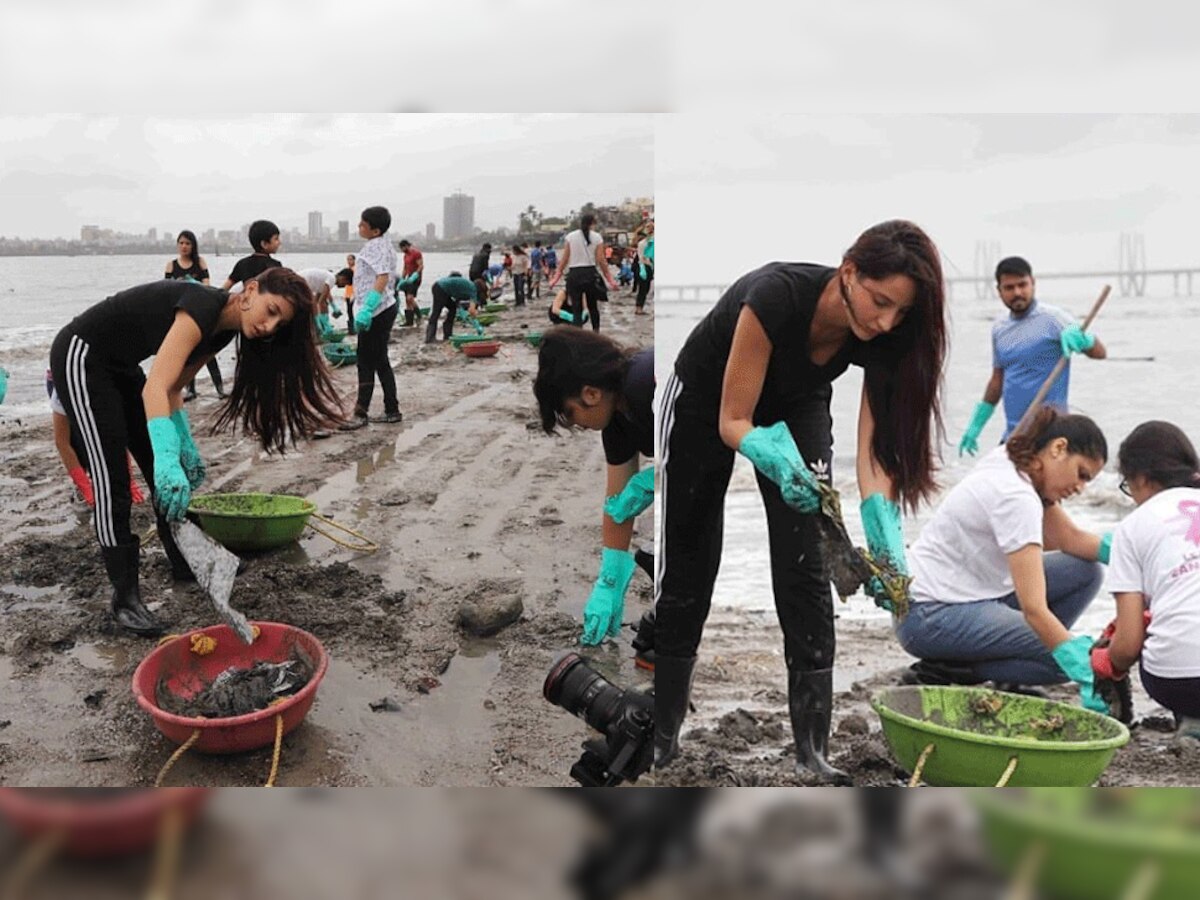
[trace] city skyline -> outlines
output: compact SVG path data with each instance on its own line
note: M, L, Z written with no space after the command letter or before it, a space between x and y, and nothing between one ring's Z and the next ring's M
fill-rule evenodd
M362 208L376 204L389 207L396 233L425 233L426 223L443 221L443 198L459 190L476 198L475 224L484 230L516 227L518 214L530 204L550 214L565 214L587 202L619 204L625 198L653 196L653 123L650 115L460 115L400 114L343 116L289 115L226 117L0 116L0 236L26 240L76 240L85 224L130 233L225 230L262 217L307 233L307 213L319 209L328 223L349 220L353 237Z

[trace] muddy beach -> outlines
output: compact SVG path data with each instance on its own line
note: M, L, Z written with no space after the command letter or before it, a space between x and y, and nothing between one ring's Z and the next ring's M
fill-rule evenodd
M282 458L262 455L249 440L205 433L218 406L207 380L188 409L209 473L201 492L256 491L302 495L315 503L319 512L379 543L374 555L352 552L307 529L296 545L268 554L243 554L249 565L235 583L231 604L252 620L287 622L316 634L331 655L331 665L306 722L283 741L279 785L570 785L568 771L590 731L582 722L542 700L542 681L556 655L577 647L580 615L598 567L604 460L598 434L546 436L539 429L531 388L537 357L522 336L549 325L540 301L527 309L506 311L488 332L506 343L497 358L472 360L445 344L423 346L423 329L395 328L390 349L404 417L402 425L376 425L300 446ZM173 748L132 699L130 676L153 642L121 634L108 617L108 587L85 505L71 500L70 482L56 457L48 416L0 419L0 609L6 625L0 638L0 784L106 786L150 784ZM216 623L210 602L195 585L175 584L156 538L142 547L142 593L174 633ZM185 755L169 774L171 784L252 785L266 780L270 748L230 758ZM470 598L521 607L520 619L490 637L469 637L458 624L459 607ZM615 294L605 309L605 332L633 347L653 343L653 316L634 317L632 298ZM611 678L626 686L645 681L633 666L628 626L619 641L586 654ZM651 601L650 579L637 574L629 592L624 621L634 624ZM352 399L357 374L351 365L334 373L339 387ZM134 532L152 532L153 519L145 506L136 506ZM652 520L646 515L634 536L635 546L653 544Z
M802 786L809 783L793 774L794 746L787 714L786 681L781 634L773 616L757 616L742 610L714 606L701 644L692 696L693 710L684 725L681 758L655 779L660 786ZM896 683L913 659L901 648L885 621L840 618L837 623L834 712L830 743L830 762L848 773L856 786L896 786L906 784L910 775L897 765L883 737L879 718L870 705L874 693ZM1168 730L1170 717L1145 694L1135 674L1133 682L1135 719L1130 743L1118 750L1098 786L1183 786L1200 784L1200 740L1177 740ZM1049 699L1078 704L1077 691L1070 685L1047 688Z

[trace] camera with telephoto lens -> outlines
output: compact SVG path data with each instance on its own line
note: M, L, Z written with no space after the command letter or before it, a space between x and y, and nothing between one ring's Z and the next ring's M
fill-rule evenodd
M570 775L581 785L587 787L611 787L626 781L633 782L651 768L653 760L654 700L651 694L636 690L618 688L596 671L578 653L568 652L555 662L544 682L543 695L548 701L582 719L603 736L584 741L582 757L570 768Z

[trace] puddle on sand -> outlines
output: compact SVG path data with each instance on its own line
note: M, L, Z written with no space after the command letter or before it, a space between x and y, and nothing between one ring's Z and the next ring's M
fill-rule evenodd
M129 653L128 648L118 645L112 645L98 642L94 644L85 643L77 645L67 652L66 656L77 661L86 668L91 670L111 672L120 672L125 670L129 663Z
M42 587L12 583L0 585L0 593L23 599L6 607L8 611L13 612L57 606L65 595L61 584Z
M298 767L291 768L288 779L291 784L320 783L322 759L331 755L344 756L343 768L376 785L454 785L485 784L490 770L492 713L483 705L501 665L499 656L488 642L477 642L458 653L429 695L415 695L389 679L362 671L350 663L333 658L305 728L292 739L314 741ZM398 712L373 712L368 704L388 696L402 707Z

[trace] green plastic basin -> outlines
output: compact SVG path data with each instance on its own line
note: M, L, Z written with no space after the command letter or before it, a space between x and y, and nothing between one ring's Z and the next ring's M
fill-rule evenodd
M331 366L336 367L356 362L357 358L356 348L344 343L327 343L322 346L322 351Z
M323 339L323 343L330 344L334 344L342 342L347 336L348 332L343 329L335 329L328 333L327 336Z
M483 313L476 316L477 320L481 325L488 326L493 324L499 320L499 315L495 313Z
M489 341L494 339L486 335L477 335L473 334L463 334L451 335L449 342L456 348L460 347L462 344L480 341Z
M485 304L484 309L485 313L496 313L505 311L509 308L507 303L501 303L489 303Z
M1023 791L976 791L971 795L981 814L985 840L996 863L1003 870L1014 874L1036 846L1041 848L1041 861L1037 868L1036 883L1045 896L1065 900L1117 900L1132 896L1131 885L1150 865L1158 876L1153 891L1142 896L1156 900L1191 900L1200 884L1200 838L1194 825L1200 818L1200 793L1194 789L1140 788L1135 791L1111 789L1046 788Z
M539 347L542 340L543 334L542 332L528 332L525 336L525 340L531 347L535 348Z
M192 497L188 512L195 514L203 530L230 550L239 551L267 550L284 546L296 540L304 530L309 517L316 509L315 505L302 497L259 493L198 494Z
M1089 786L1097 780L1118 748L1130 741L1128 729L1115 719L1072 705L974 687L943 686L899 686L884 690L871 701L881 720L885 737L898 763L911 773L924 749L931 743L935 746L922 768L922 780L933 786L991 786L998 782L1015 755L1017 764L1007 783L1011 786Z

